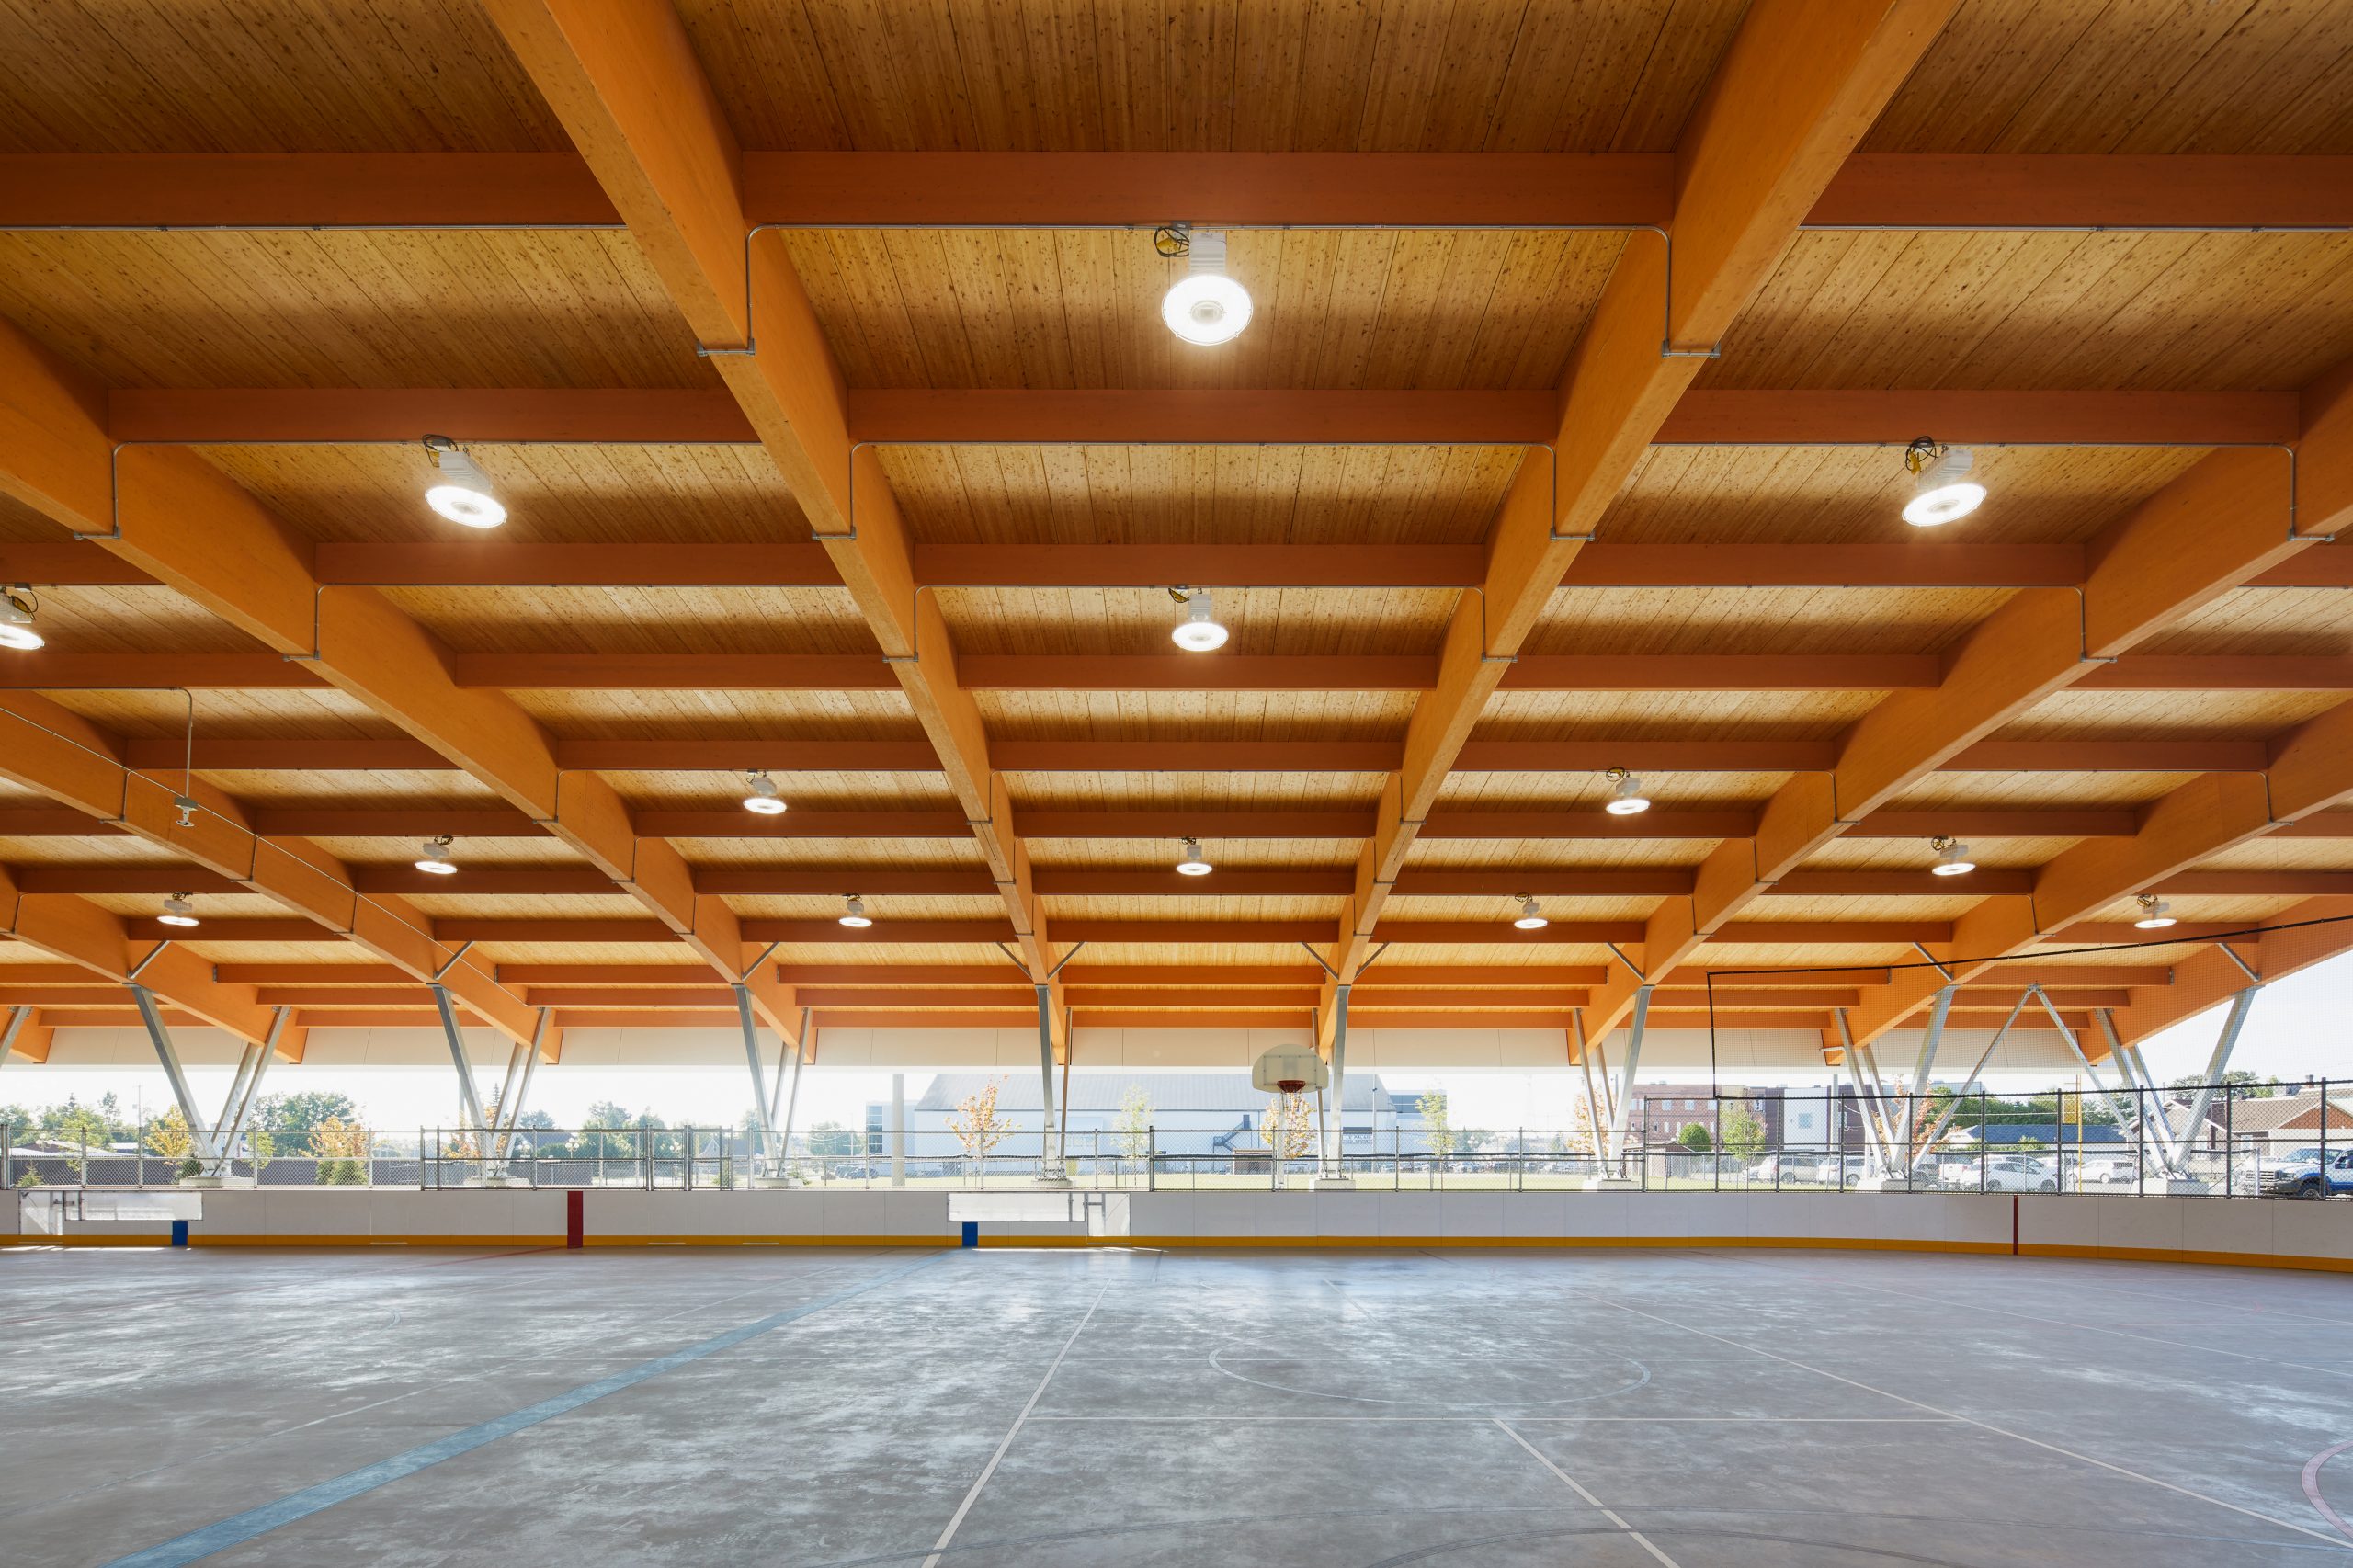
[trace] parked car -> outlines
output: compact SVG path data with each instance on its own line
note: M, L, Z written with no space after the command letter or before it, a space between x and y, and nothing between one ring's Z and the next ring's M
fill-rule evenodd
M2059 1189L2055 1166L2047 1161L2021 1155L2005 1155L1988 1158L1984 1165L1982 1185L1984 1190L1996 1192L2055 1192Z
M2142 1176L2138 1161L2129 1156L2090 1156L2081 1161L2080 1178L2086 1185L2131 1183Z
M2353 1196L2353 1148L2327 1150L2325 1168L2323 1163L2324 1151L2316 1145L2288 1150L2257 1163L2258 1190L2267 1195L2315 1199L2331 1196Z

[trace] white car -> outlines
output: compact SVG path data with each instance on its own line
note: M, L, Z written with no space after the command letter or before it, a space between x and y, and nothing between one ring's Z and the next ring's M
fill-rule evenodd
M1981 1189L1993 1192L2055 1192L2059 1189L2055 1168L2044 1160L2020 1155L1990 1156L1984 1163Z

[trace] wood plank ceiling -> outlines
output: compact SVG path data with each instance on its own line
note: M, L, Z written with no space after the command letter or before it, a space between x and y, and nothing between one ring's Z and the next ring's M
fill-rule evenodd
M235 1029L285 1003L306 1023L430 1021L420 975L459 962L472 1015L503 1028L722 1023L749 961L772 1022L1024 1025L1052 964L1063 1027L1303 1023L1349 980L1360 1025L1616 1028L1638 983L1682 1026L1709 971L1841 965L1838 978L1751 975L1724 1023L1876 1033L1917 1022L1922 969L2006 955L1963 995L1972 1016L2045 977L2094 1051L2093 1006L2132 1039L2202 1006L2218 934L2353 911L2353 546L2326 543L2353 504L2353 24L2342 6L1856 0L1821 33L1777 0L1322 8L1064 0L1024 7L685 0L614 7L646 50L600 51L575 0L0 0L0 569L39 597L40 652L0 651L0 999L67 1025L127 1017L116 980L158 938L190 958L168 1002ZM1256 319L1231 346L1188 347L1163 328L1151 224L1225 214ZM1902 523L1906 438L1975 442L1984 507L1933 534ZM426 431L466 440L511 513L479 538L425 509ZM1176 650L1176 586L1214 588L1223 650ZM2238 950L2277 971L2353 945L2350 925ZM348 604L397 655L334 654L325 608ZM703 220L677 198L698 167L738 187ZM1606 815L1609 767L1641 774L1650 812ZM1937 834L1973 845L1972 876L1930 877ZM627 135L651 93L710 108ZM746 771L769 773L791 810L744 812ZM460 875L415 872L416 843L447 833ZM902 603L844 575L903 561ZM2132 929L2145 894L2180 919L2160 939ZM203 917L190 935L154 923L176 892ZM199 797L204 829L132 803ZM1660 326L1721 358L1658 357ZM1173 873L1188 835L1217 869ZM1655 223L1677 236L1668 304Z

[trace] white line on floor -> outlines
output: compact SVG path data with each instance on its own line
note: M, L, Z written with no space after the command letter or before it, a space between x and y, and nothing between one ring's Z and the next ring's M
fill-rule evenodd
M1507 1423L1497 1417L1495 1422L1512 1439L1589 1505L1595 1508L1665 1568L1681 1568L1677 1562L1645 1536L1608 1506L1531 1444Z
M1054 1415L1032 1416L1038 1422L1205 1422L1223 1425L1314 1422L1335 1423L1484 1424L1498 1418L1489 1415L1422 1415L1161 1414ZM1533 1416L1521 1415L1511 1418L1522 1424L1597 1423L1647 1424L1782 1424L1800 1423L1934 1425L1963 1425L1960 1418L1939 1415L1871 1417L1783 1415L1693 1417L1618 1416Z
M1745 1344L1620 1302L1610 1302L1620 1310L1827 1378L1848 1386L1953 1419L1987 1431L2200 1501L2341 1548L2343 1541L2323 1533L2225 1500L1971 1416L1938 1407L1755 1346Z
M1025 1424L1072 1347L1108 1290L1106 1283L1063 1345L1039 1383L935 1543L921 1568L936 1568L957 1531Z

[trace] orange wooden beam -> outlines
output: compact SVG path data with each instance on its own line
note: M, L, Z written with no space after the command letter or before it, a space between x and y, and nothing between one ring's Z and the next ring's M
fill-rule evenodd
M1437 691L1444 659L1408 653L1352 655L973 655L956 660L961 691ZM447 655L445 679L453 690L889 690L901 687L904 661L862 654L615 654L568 653L462 653ZM1651 654L1647 655L1530 655L1517 660L1496 684L1514 691L1695 691L1938 690L1944 675L1939 659L1929 655ZM319 687L334 677L316 665L274 654L42 653L21 654L0 665L0 689L258 689ZM2120 659L2075 682L2086 689L2353 691L2353 660L2332 656L2167 655ZM371 590L354 589L344 603L357 607Z
M1231 587L1469 587L1482 581L1483 555L1478 545L1108 544L932 544L912 547L915 581L938 586L1162 587L1175 583L1209 582ZM313 549L314 576L324 584L352 586L788 586L839 585L839 576L818 544L322 542ZM2086 575L2087 557L2082 545L1979 545L1928 542L1813 544L1662 544L1600 540L1581 550L1563 582L1569 587L1778 586L1992 587L2073 586ZM154 581L134 565L86 541L0 541L0 580L65 585L142 585ZM2353 546L2311 549L2249 579L2256 586L2353 587Z
M2263 773L2201 774L2143 810L2139 828L2131 838L2079 842L2039 869L2031 900L1989 899L1957 922L1951 958L1964 979L1995 958L2084 927L2067 926L2231 847L2293 824L2302 825L2353 796L2353 701L2331 709L2270 744ZM2094 652L2126 645L2157 620L2166 591L2193 606L2213 597L2211 584L2230 560L2225 539L2200 531L2184 494L2200 503L2208 518L2230 519L2245 556L2275 557L2299 547L2284 529L2284 466L2257 461L2279 454L2223 451L2202 460L2141 510L2153 529L2110 529L2086 596L2086 642ZM2353 362L2347 362L2303 391L2304 435L2297 444L2296 528L2302 537L2329 532L2353 522ZM1933 988L1915 972L1896 978L1866 1003L1855 1020L1859 1040L1874 1038L1915 1013ZM2249 493L2232 505L2223 496L2234 483ZM2163 935L2186 938L2193 933L2177 926Z
M604 0L489 0L489 16L567 131L702 347L723 350L713 360L807 517L930 741L989 867L1030 975L1047 984L1054 956L1000 783L992 767L978 709L959 676L956 652L933 599L916 595L908 540L880 460L849 435L845 386L814 313L779 241L754 244L745 201L744 158L679 18L669 6Z
M100 869L96 879L75 878L67 867L42 870L26 891L65 891L76 880L93 880L87 892L252 892L322 927L320 935L339 934L420 979L446 971L449 987L511 1039L529 1042L537 1021L529 1008L480 971L453 963L459 955L434 941L427 919L398 897L361 898L350 867L303 838L263 839L241 804L201 780L189 787L201 808L185 824L176 806L178 781L133 770L108 734L70 711L34 695L0 695L0 776L186 858L198 869L123 865ZM160 874L181 886L151 889L136 880Z
M2264 924L2292 928L2269 931L2255 940L2230 944L2234 953L2267 983L2353 950L2353 897L2336 896L2313 899L2268 918ZM2209 948L2176 967L2169 984L2134 987L2127 1003L2117 1007L2112 1020L2121 1041L2130 1044L2218 1005L2247 984L2246 971L2218 948Z
M0 322L0 489L74 531L105 535L104 544L298 666L313 672L450 758L589 860L710 961L733 972L752 962L731 910L720 900L696 901L687 863L667 841L636 835L622 799L596 774L563 775L546 735L526 711L503 694L461 691L449 677L447 650L374 589L323 587L311 574L311 547L222 472L184 448L113 446L100 420L104 393L8 324ZM328 923L341 928L386 924L384 957L411 967L439 960L416 953L391 905L369 898ZM783 989L764 982L755 993L762 1016L787 1039L798 1039L801 1014ZM502 1031L517 1032L494 985L488 994ZM283 845L272 846L273 862L296 858ZM272 837L258 818L239 825ZM309 913L315 903L298 895L292 902Z
M1808 217L1808 226L1912 229L2170 228L2343 227L2353 223L2353 159L2342 156L2060 154L2018 155L1871 154L1848 157Z
M1806 392L1693 389L1686 393L1654 437L1658 444L1805 445L1905 444L1927 432L1952 444L2146 444L2213 445L2292 441L2301 426L2294 393L1840 390Z
M1563 389L1559 427L1546 461L1525 462L1490 534L1488 568L1479 591L1459 602L1428 696L1417 701L1408 726L1404 764L1386 790L1375 834L1363 851L1334 968L1348 981L1365 962L1382 906L1471 731L1580 550L1698 371L1785 249L1801 220L1869 124L1950 17L1952 0L1859 0L1810 6L1798 0L1765 0L1751 7L1679 138L1672 251L1638 235L1624 251L1573 351Z
M838 225L1146 227L1181 216L1230 226L1511 227L1665 222L1673 210L1676 160L1662 153L742 153L738 158L747 219ZM532 227L617 224L615 206L580 156L568 153L38 153L0 155L0 223L147 228L165 226ZM1913 229L2342 227L2353 222L2353 158L2256 154L2069 155L1859 153L1847 157L1804 217L1807 226Z

